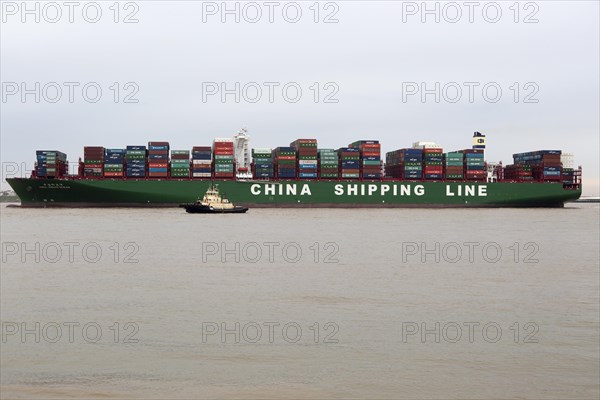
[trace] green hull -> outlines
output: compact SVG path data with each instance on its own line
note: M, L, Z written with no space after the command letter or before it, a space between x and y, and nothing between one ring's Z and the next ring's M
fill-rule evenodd
M512 183L506 182L490 183L446 182L401 182L315 181L304 180L271 182L255 181L213 181L226 196L236 205L252 207L488 207L562 207L565 202L574 201L580 197L582 190L566 190L561 183ZM13 178L7 180L21 200L22 206L39 207L170 207L190 202L203 195L211 182L207 180L65 180Z

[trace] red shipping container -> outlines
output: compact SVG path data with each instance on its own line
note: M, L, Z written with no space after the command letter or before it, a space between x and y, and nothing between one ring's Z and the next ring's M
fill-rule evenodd
M363 145L359 147L365 150L369 149L369 150L373 149L380 150L381 146L380 144L363 144Z
M215 149L214 151L214 155L233 155L233 149Z
M169 146L169 142L156 141L152 141L148 143L151 146Z
M443 149L441 148L424 148L423 151L425 153L442 153L443 151Z
M148 164L150 168L166 168L168 167L168 163L163 162L157 163L153 162L149 162L149 164Z
M371 156L375 157L378 157L382 154L379 152L364 152L361 154L365 157L369 157Z
M152 177L167 177L167 173L165 172L151 172L147 174L149 175L147 176Z
M298 139L296 140L290 144L290 147L294 147L294 144L307 143L317 143L317 139Z

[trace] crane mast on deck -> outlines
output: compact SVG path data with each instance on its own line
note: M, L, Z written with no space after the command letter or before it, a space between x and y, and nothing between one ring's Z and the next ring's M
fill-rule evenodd
M234 136L234 145L236 168L236 179L252 179L251 165L251 161L249 147L249 143L250 137L246 128L242 128Z

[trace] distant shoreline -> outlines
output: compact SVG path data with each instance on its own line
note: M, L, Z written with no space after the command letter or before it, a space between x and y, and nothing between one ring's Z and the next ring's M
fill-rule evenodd
M600 198L581 198L575 201L577 203L600 203Z

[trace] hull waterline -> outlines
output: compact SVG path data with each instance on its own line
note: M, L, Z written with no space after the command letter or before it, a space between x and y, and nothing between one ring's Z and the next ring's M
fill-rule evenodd
M581 195L581 188L574 190L564 189L562 183L536 182L529 183L513 182L475 183L463 182L331 181L279 181L273 182L251 181L163 180L119 180L10 178L6 180L20 198L22 207L177 207L183 203L190 203L207 190L211 182L218 184L221 191L236 205L254 208L451 208L528 207L563 207L565 203L577 200Z

